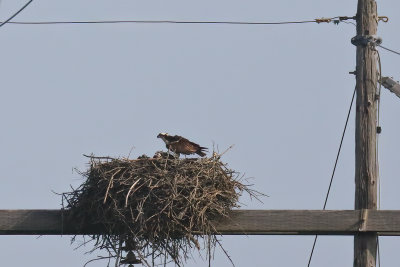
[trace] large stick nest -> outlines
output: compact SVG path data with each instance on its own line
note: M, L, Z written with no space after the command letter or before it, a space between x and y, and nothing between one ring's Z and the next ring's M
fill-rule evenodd
M218 232L214 228L213 222L228 216L231 209L239 207L238 202L239 197L243 191L251 192L248 187L240 182L239 174L229 168L220 160L220 156L216 154L210 158L195 158L181 159L165 156L166 152L161 158L149 158L145 157L133 160L123 158L117 159L91 157L89 169L82 174L87 178L85 182L77 189L64 195L70 210L70 219L82 227L92 224L102 225L107 231L102 234L90 236L90 240L95 242L94 250L99 248L108 250L109 256L116 259L116 267L123 256L123 251L134 251L143 264L150 266L171 261L179 266L188 258L193 248L206 248L207 257L211 257L211 248L220 243L214 235ZM129 262L126 256L120 263Z

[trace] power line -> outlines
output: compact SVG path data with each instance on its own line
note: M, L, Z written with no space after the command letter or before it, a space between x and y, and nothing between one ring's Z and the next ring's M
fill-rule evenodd
M378 208L380 211L381 207L381 182L379 160L379 138L381 130L380 121L381 94L382 84L383 83L379 82L378 92L377 95L378 99L377 100L377 130L375 159L376 161L377 172L378 190ZM382 81L382 67L380 55L378 49L377 51L377 61L379 68L379 81ZM380 247L379 242L379 235L377 235L377 239L376 244L377 246L376 251L377 249L377 254L378 266L381 267Z
M34 1L32 0L30 0L22 7L14 14L8 19L0 24L0 28L1 27L7 23L11 23L9 21L11 20L21 12L29 5Z
M63 24L114 24L125 23L160 24L237 24L242 25L240 24L247 25L266 25L289 24L313 23L317 21L314 20L308 21L299 21L277 22L252 22L230 21L185 21L163 20L105 20L103 21L54 21L32 22L10 22L11 24L34 25L40 25Z
M343 142L347 127L353 104L356 91L355 87L352 97L350 105L347 116L340 143L336 157L333 170L330 181L328 189L323 207L323 210L327 209L326 208L327 203L332 184L336 169L341 150ZM308 263L308 267L310 266L313 254L318 236L316 234L313 244Z
M400 55L400 52L395 51L388 48L381 46L383 45L377 45L380 47L386 50L396 54L399 55Z
M109 20L87 21L41 21L37 22L33 21L22 21L8 22L9 24L30 25L46 25L69 24L113 24L130 23L153 24L220 24L243 25L276 25L293 24L316 23L329 23L336 19L339 21L345 21L343 20L353 19L353 17L341 16L342 17L322 18L312 20L294 21L268 22L257 22L235 21L188 21L166 20Z

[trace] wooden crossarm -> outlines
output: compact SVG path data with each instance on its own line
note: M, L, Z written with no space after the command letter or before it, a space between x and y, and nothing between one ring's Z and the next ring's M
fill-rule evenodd
M221 235L312 235L316 234L321 235L353 235L358 232L377 232L381 235L400 235L400 211L388 210L367 210L368 216L364 218L363 213L359 210L245 210L234 210L229 218L215 223L216 228ZM0 210L0 235L61 235L90 234L101 233L103 230L101 226L89 225L83 229L78 230L73 222L65 221L68 211L54 210Z

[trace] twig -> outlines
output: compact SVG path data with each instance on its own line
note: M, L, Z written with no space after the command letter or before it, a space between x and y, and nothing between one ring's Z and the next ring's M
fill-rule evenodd
M233 145L229 146L225 151L220 154L219 153L219 157L223 156L224 154L234 147L234 143Z
M227 252L223 247L219 240L217 238L216 241L217 243L223 251L224 253L227 257L231 263L233 267L235 267L235 265L233 261Z
M95 159L105 159L116 160L116 158L106 156L98 157L96 156L83 154L84 157Z
M105 193L103 204L105 204L108 196L109 190L112 187L114 176L119 173L121 169L118 169L111 177L106 191L106 195Z
M109 259L113 257L111 256L106 256L108 257L104 256L98 256L98 258L87 261L83 266L83 267L87 267L85 266L90 263L95 261L105 259Z
M130 156L132 151L134 151L132 150L136 148L133 146L132 146L128 154L128 158L127 156L128 160Z
M125 207L129 206L128 205L128 200L130 193L138 182L142 179L140 178L134 183L133 183L128 192L126 196L125 203Z

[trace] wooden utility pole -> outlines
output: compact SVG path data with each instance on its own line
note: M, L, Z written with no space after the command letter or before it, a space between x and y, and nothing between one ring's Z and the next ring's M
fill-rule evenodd
M377 163L376 146L377 124L377 84L377 57L376 52L370 42L366 42L369 36L376 35L378 19L376 2L373 0L358 0L357 14L356 18L357 22L357 38L360 42L357 44L356 71L356 90L357 94L356 103L355 168L355 210L362 210L361 215L360 231L362 231L366 224L368 219L368 209L377 209ZM377 232L357 232L354 238L354 267L376 267L377 236Z

